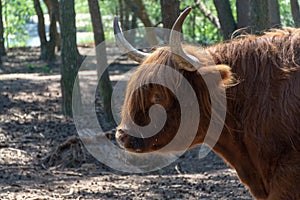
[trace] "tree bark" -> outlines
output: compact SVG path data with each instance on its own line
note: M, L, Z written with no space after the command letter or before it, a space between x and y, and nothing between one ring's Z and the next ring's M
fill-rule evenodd
M34 6L38 19L38 32L41 45L40 46L41 50L41 54L40 56L43 60L43 58L46 53L46 43L47 43L45 27L44 18L44 14L41 7L40 2L39 0L34 0Z
M180 1L178 0L160 0L161 8L161 14L162 18L163 28L170 29L171 29L174 23L178 17L180 13L180 7L179 9ZM164 40L166 43L169 39L169 36L170 35L166 34L164 36Z
M270 27L275 28L280 28L281 26L280 12L278 0L268 0L269 8Z
M0 0L0 56L2 56L6 55L5 47L4 34L3 18L2 13L3 13L2 10L2 0Z
M153 24L152 24L146 11L146 9L142 1L143 0L125 0L126 5L129 6L132 11L133 12L135 13L137 17L141 20L145 27L153 27ZM147 38L151 46L153 45L157 45L157 41L155 32L151 30L149 30L145 33L147 34Z
M124 0L119 0L119 19L123 31L127 31L125 35L126 38L128 42L132 44L134 47L135 42L136 30L133 29L136 29L138 27L137 24L137 17L136 13L131 10L128 4L124 3ZM130 17L131 15L131 19L130 21Z
M43 0L45 4L47 7L48 13L50 18L50 20L52 16L55 15L55 25L57 21L60 25L60 22L59 5L58 0ZM55 32L55 41L58 52L60 49L60 34L57 29L57 25L56 28L56 30L53 29L52 31L56 31ZM50 30L50 34L51 34L51 29ZM54 36L54 32L53 33L53 37ZM51 23L53 21L49 22ZM53 24L54 26L54 21ZM49 26L51 27L51 25ZM51 39L51 36L50 37Z
M55 15L56 20L60 23L59 5L58 0L43 0L48 10L49 14L51 13L49 12L53 12Z
M124 21L124 9L125 11L124 7L123 0L118 0L118 11L117 15L119 16L119 20L122 26L124 24L123 19Z
M180 1L178 0L160 0L161 7L161 11L163 27L169 29L171 29L174 23L178 17L180 13L180 7L179 9Z
M291 6L291 10L295 26L296 27L300 27L300 16L299 5L298 0L291 0L290 2Z
M57 32L57 27L56 22L57 22L55 13L54 12L50 12L49 15L50 19L50 23L49 34L50 38L48 42L47 40L47 49L46 60L51 61L55 60L55 49L57 42L56 43L58 33Z
M103 42L105 41L105 37L104 33L102 20L98 0L88 0L89 8L92 21L92 25L94 34L94 38L96 49L96 57L98 66L98 76L101 76L99 80L99 89L102 106L104 113L104 117L106 121L112 125L114 125L113 115L112 113L111 104L112 88L111 83L109 78L109 74L107 69L105 69L107 65L107 57L106 46ZM97 46L97 45L101 44L101 46Z
M41 7L40 2L39 0L34 0L34 6L36 13L38 17L38 32L40 39L40 43L41 53L40 58L43 60L52 62L51 61L55 60L55 50L57 31L56 22L56 18L55 13L51 12L50 14L49 12L50 20L50 37L49 41L47 41L46 34L44 19L44 14Z
M249 4L250 12L250 25L253 33L256 34L262 34L263 31L268 29L269 28L270 28L269 6L269 1L263 0L250 0Z
M124 14L124 18L123 22L124 22L122 26L123 29L126 30L126 31L130 29L130 24L129 20L130 14L130 9L126 3L125 5Z
M124 0L119 0L119 12L118 14L120 23L123 31L126 31L130 29L129 17L130 15L130 9L126 3L124 3Z
M76 90L80 94L78 83L74 85L80 63L79 58L79 53L77 48L76 35L75 15L74 4L74 0L60 0L60 8L61 30L61 56L62 60L61 71L61 79L62 101L62 111L65 116L72 116L72 98L73 90ZM75 102L81 102L79 99Z
M214 3L217 10L218 16L220 22L223 38L226 40L231 38L232 33L236 30L237 26L232 13L229 0L214 0Z
M249 26L249 0L236 0L237 19L237 28L244 28L248 26Z

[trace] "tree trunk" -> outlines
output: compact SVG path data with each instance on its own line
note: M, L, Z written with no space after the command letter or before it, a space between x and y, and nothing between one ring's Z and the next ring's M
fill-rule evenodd
M51 20L52 15L55 15L55 25L57 21L58 22L59 22L60 25L60 22L59 5L58 0L43 0L45 4L47 7L48 13ZM51 31L55 31L55 36L54 33L54 32L52 33L55 38L55 40L53 39L55 42L55 47L56 45L58 52L60 49L60 34L57 29L57 25L55 30L54 29ZM52 23L52 22L53 21L49 22ZM51 35L50 37L51 40ZM51 32L49 33L51 34Z
M126 29L129 30L125 33L127 33L126 36L127 41L133 45L137 44L136 43L135 39L136 37L136 28L138 28L137 23L137 17L135 13L132 13L131 20L129 23L129 12L128 12L129 10L127 9L126 21L127 25L125 26L129 27Z
M136 29L138 27L137 24L137 17L135 13L133 13L130 25L130 29Z
M102 106L104 113L105 121L113 125L114 123L111 105L112 88L111 83L109 78L109 74L107 69L105 69L107 65L107 59L106 48L105 44L98 46L101 43L105 41L105 39L102 21L98 0L88 0L89 8L92 21L93 30L94 34L94 38L96 49L96 57L98 66L98 76L101 76L99 82L99 89Z
M270 28L270 24L269 9L268 1L264 0L250 0L249 4L250 12L250 25L253 33L256 34L260 34L265 30L269 28Z
M162 18L163 28L170 29L171 29L174 23L178 17L180 13L180 7L179 9L180 1L178 0L160 0L161 8L161 14ZM167 34L165 35L164 36L164 41L167 42L168 42L169 38L169 35Z
M118 12L119 21L121 25L123 31L126 31L130 29L129 19L130 13L129 14L130 9L126 3L124 3L124 0L119 0L119 14Z
M217 10L218 16L220 22L223 38L226 40L231 38L232 33L236 30L237 26L235 21L233 17L232 11L231 9L229 0L214 0L214 3Z
M2 1L0 0L0 56L2 56L6 55L5 47L4 34L3 18L2 13L3 13L2 10Z
M77 48L76 35L75 15L74 4L74 0L60 0L60 8L61 30L61 56L62 60L61 71L61 79L62 101L62 110L64 115L68 116L72 116L72 98L73 90L75 90L80 94L79 88L78 84L74 85L80 63L79 58L79 53ZM77 102L81 102L81 101L77 99Z
M50 20L50 25L49 34L50 38L48 42L47 40L47 51L46 60L51 61L55 60L55 51L57 35L58 35L57 31L57 27L56 22L57 22L55 13L54 12L50 12L49 14Z
M126 3L125 5L124 14L124 18L122 28L126 31L130 29L129 16L130 18L130 9L128 5Z
M118 6L119 4L118 9L118 13L117 14L119 18L119 22L121 23L122 26L124 24L124 20L123 22L124 18L124 9L125 11L124 7L123 0L118 0Z
M278 0L268 0L269 8L270 27L275 28L279 28L281 27L280 12Z
M178 17L180 13L180 7L179 9L180 1L178 0L160 0L161 7L161 11L163 27L169 29L171 29L174 23Z
M244 28L248 26L249 26L249 0L236 0L237 19L237 28Z
M40 56L43 60L45 53L46 55L46 43L47 43L45 27L44 18L44 14L41 7L40 2L39 0L34 0L34 6L38 19L38 32L41 45L40 46L41 50L41 54Z
M296 27L300 27L300 16L299 5L298 0L291 0L290 2L291 6L291 10L295 26Z
M49 12L53 12L55 15L56 20L60 23L59 5L58 0L43 0L48 10L49 14L51 13Z
M153 26L147 14L146 9L142 1L143 0L125 0L125 2L130 8L142 22L143 23L145 27L153 27ZM150 30L149 30L145 33L147 34L147 38L151 46L153 45L157 45L157 41L156 36L154 31Z
M55 60L55 48L57 31L56 22L56 17L54 13L53 12L49 13L50 19L50 39L51 40L47 41L46 34L44 19L44 14L41 7L40 2L39 0L34 0L34 6L36 13L38 17L38 32L40 39L40 43L41 53L40 58L43 60L52 62L51 61Z

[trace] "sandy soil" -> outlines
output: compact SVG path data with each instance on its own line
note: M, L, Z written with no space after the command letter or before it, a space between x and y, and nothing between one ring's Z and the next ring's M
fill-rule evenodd
M94 159L86 150L79 139L72 119L67 119L61 115L61 100L59 68L59 63L50 66L38 60L39 50L35 48L10 49L7 56L2 58L4 64L0 68L0 199L29 199L33 200L60 199L232 199L247 200L252 199L247 190L239 181L234 170L230 169L219 157L212 152L204 159L198 160L198 148L187 152L174 163L169 166L154 172L143 174L127 174L113 170ZM124 68L120 69L117 63L109 72L113 75L120 75ZM125 69L131 69L130 65L125 65Z

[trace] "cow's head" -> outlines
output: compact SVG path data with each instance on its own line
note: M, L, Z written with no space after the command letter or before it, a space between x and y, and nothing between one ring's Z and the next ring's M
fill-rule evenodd
M116 18L114 24L115 35L118 46L128 52L129 57L141 63L137 70L133 75L127 85L126 95L122 111L122 119L121 123L117 128L116 138L120 146L129 151L140 153L155 151L163 147L173 140L178 130L181 120L181 108L192 112L191 105L196 103L200 110L201 120L197 121L197 135L191 141L190 147L203 142L207 130L211 115L211 105L207 83L203 80L203 76L212 77L211 84L218 88L221 83L229 80L231 76L229 67L225 65L212 65L211 60L203 49L199 51L199 48L191 46L181 46L182 37L179 33L181 29L183 22L191 9L189 7L180 15L171 30L169 42L170 46L158 48L151 53L145 53L138 50L131 46L126 40L122 34ZM188 81L196 93L197 102L189 102L185 105L181 105L172 91L177 89L181 82L183 77ZM142 127L148 126L150 124L154 127L161 122L160 118L162 113L158 112L151 113L151 107L158 104L165 110L166 117L165 122L154 136L144 135ZM182 76L171 75L167 71L167 65L178 72ZM165 87L161 84L155 84L157 79L167 81L169 88ZM173 151L181 151L187 148L175 144ZM215 76L222 77L215 80ZM186 140L182 137L177 140Z

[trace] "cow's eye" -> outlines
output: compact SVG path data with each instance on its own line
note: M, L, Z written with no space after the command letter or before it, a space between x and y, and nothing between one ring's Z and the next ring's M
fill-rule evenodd
M160 94L156 93L155 93L153 97L154 101L154 103L157 103L161 101L161 97Z
M149 88L149 86L147 85L143 85L140 87L144 90L148 90Z

